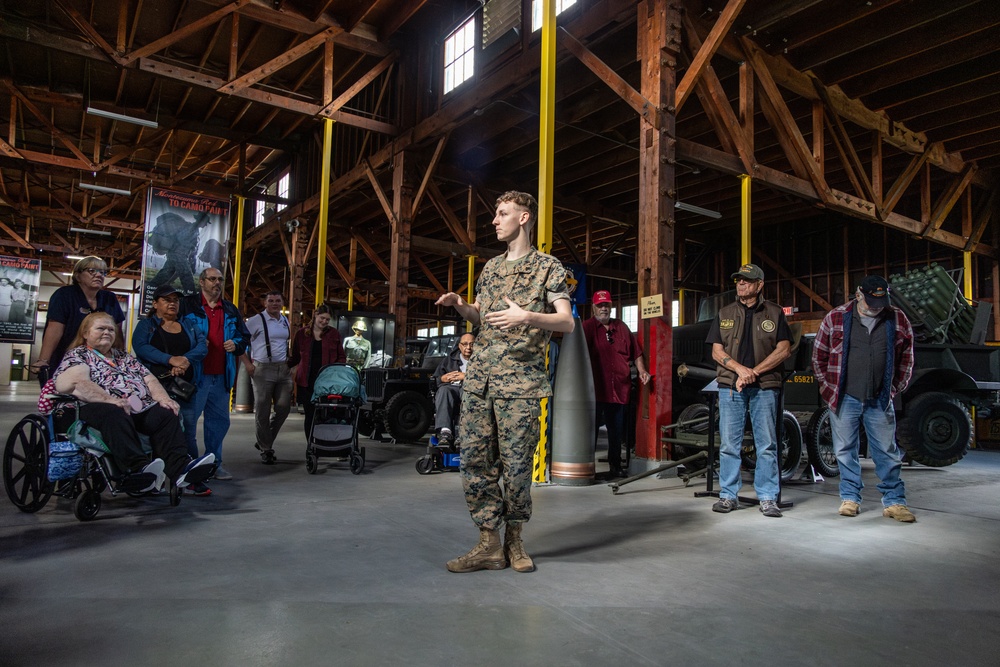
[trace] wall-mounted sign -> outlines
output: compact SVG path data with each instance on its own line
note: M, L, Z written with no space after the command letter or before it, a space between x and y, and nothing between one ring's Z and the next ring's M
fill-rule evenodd
M646 319L663 316L663 303L662 296L660 294L642 298L640 302L641 318Z

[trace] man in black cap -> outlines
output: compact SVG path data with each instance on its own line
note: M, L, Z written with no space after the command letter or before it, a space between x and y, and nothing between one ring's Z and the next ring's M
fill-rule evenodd
M813 345L813 370L823 399L829 407L832 439L840 470L840 516L855 517L859 512L863 485L859 460L859 429L864 425L883 501L883 516L907 523L915 522L915 517L906 505L904 485L900 477L902 457L895 440L895 413L891 398L906 388L913 370L913 334L911 325L904 313L890 304L890 286L881 276L866 276L856 291L856 299L832 310L823 320Z
M762 298L764 275L759 266L747 263L731 276L736 285L737 301L721 308L707 338L713 349L712 355L718 366L720 430L720 500L713 505L713 512L727 513L739 508L738 493L741 486L741 450L747 413L750 414L756 451L754 483L760 510L766 517L781 517L781 512L776 502L779 489L779 470L776 431L779 390L782 386L781 365L790 354L791 333L781 307Z

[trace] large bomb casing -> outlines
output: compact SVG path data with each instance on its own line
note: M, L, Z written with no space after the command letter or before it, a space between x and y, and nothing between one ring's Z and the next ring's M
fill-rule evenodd
M552 452L551 481L557 484L578 486L591 485L595 476L595 458L594 454L596 413L594 384L587 342L579 319L575 319L574 331L564 335L556 369L552 407Z

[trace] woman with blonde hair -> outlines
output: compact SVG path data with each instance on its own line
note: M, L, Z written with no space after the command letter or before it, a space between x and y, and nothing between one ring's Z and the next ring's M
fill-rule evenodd
M84 318L90 313L101 312L107 313L113 320L116 330L115 347L124 350L124 337L122 327L125 317L114 293L103 288L108 267L104 260L95 256L88 256L78 261L74 267L71 284L58 288L49 299L47 317L43 334L40 357L31 364L31 369L38 374L41 385L48 376L42 370L50 371L58 366L74 338Z

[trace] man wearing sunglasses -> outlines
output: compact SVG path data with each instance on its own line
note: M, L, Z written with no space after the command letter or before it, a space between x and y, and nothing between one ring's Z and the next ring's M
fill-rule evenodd
M593 316L582 324L588 347L594 381L597 423L603 422L607 428L608 448L609 480L625 476L621 461L621 447L624 440L624 416L631 397L631 366L634 361L640 382L645 385L651 379L643 360L643 352L631 331L621 320L611 318L612 297L608 290L599 290L592 295Z
M233 477L222 465L222 445L230 425L229 402L230 392L235 382L238 368L236 359L246 352L251 339L243 318L236 305L223 298L224 276L220 270L210 267L202 271L199 277L200 291L183 298L181 302L181 317L206 336L209 351L202 362L202 371L197 390L192 398L193 408L185 416L185 430L189 451L197 451L196 430L198 420L203 411L205 416L203 427L205 453L214 453L217 466L214 479L229 480Z
M782 383L780 364L790 355L791 333L781 307L763 298L764 274L760 267L747 263L731 276L736 285L737 301L721 308L706 340L712 345L712 355L717 364L721 444L720 449L720 500L713 505L713 512L727 513L739 508L738 495L741 485L741 451L747 412L751 418L757 460L754 475L754 485L761 512L767 517L781 517L776 501L779 488L779 473L776 430L779 391Z

